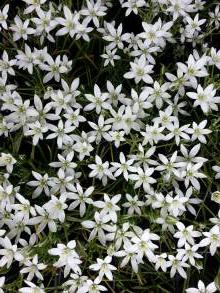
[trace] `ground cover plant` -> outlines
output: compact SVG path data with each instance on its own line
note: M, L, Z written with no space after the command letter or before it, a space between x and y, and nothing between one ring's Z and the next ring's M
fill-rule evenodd
M185 0L19 0L1 0L0 5L0 236L0 292L42 293L47 292L79 293L118 292L164 292L211 293L220 291L220 150L220 118L219 114L220 98L220 5L219 1Z

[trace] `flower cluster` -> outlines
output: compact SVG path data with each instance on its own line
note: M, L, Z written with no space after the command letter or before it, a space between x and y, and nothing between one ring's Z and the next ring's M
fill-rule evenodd
M220 289L220 276L218 271L220 239L220 172L219 139L220 120L218 116L220 101L220 52L214 39L220 26L220 5L200 0L119 0L115 1L101 0L70 1L23 0L15 10L9 0L0 7L0 24L1 46L0 70L0 274L5 274L0 279L0 292L28 292L32 293L55 292L75 293L121 292L135 292L141 288L142 292L215 292ZM127 280L132 283L127 291ZM172 281L167 284L167 277Z

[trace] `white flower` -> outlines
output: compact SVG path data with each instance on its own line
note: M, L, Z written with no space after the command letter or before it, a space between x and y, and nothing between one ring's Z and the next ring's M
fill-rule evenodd
M2 247L0 250L0 255L2 256L0 260L0 267L4 267L6 265L7 270L11 266L14 259L20 260L19 255L17 252L17 245L12 245L12 244L8 237L7 236L4 238L0 238L0 246Z
M42 100L38 95L34 95L34 106L38 114L37 117L38 121L42 124L42 126L48 127L47 122L47 120L55 121L60 119L60 116L59 116L55 114L49 113L52 108L52 107L51 103L48 103L43 106Z
M23 197L21 194L17 193L16 195L16 199L17 199L19 203L16 203L12 205L12 206L16 213L16 215L21 216L26 222L29 219L30 215L35 216L36 216L36 212L34 207L32 205L31 207L30 201Z
M179 71L183 73L189 82L189 86L190 85L194 88L196 88L198 83L196 76L197 77L203 77L208 76L208 73L205 67L205 66L207 62L207 58L204 56L199 59L200 60L195 60L194 56L191 53L187 61L187 65L183 63L179 62L177 63L178 69Z
M80 289L87 284L88 277L86 276L81 276L77 274L72 273L71 275L70 273L70 278L65 282L63 283L63 287L69 287L69 289L68 293L72 293L76 292L77 289L79 293L79 291Z
M38 255L35 255L32 260L33 261L29 260L29 259L24 262L24 266L26 266L19 272L23 274L28 273L27 280L27 281L31 281L34 277L35 275L38 279L43 280L43 278L42 274L38 271L43 270L48 266L42 263L38 263Z
M188 13L193 12L194 12L194 8L192 2L192 0L183 0L185 1L179 0L169 0L170 3L169 4L168 8L165 10L167 11L173 16L173 20L176 20L178 17L183 16L181 17L186 17Z
M112 176L112 172L109 167L109 162L107 161L103 163L101 158L97 155L95 157L95 163L97 164L89 164L88 167L93 170L89 173L89 177L95 177L99 179L100 180L102 180L102 184L105 186L107 183L107 178L109 178L113 180L115 179L113 175Z
M44 291L43 286L40 287L35 285L35 284L29 281L25 280L24 279L25 283L29 286L27 287L23 287L19 289L19 292L22 293L45 293L45 289Z
M189 267L189 265L181 259L181 257L177 255L176 257L172 255L169 255L168 257L169 261L168 262L168 266L171 266L170 275L170 276L172 279L177 272L178 272L182 278L186 279L187 277L187 275L184 269Z
M184 74L183 71L177 70L176 76L173 74L166 72L165 74L167 78L171 83L169 85L169 89L178 91L177 92L177 97L178 95L183 96L185 93L185 87L187 83L187 78Z
M99 17L105 16L106 14L107 7L103 5L101 0L93 1L95 0L88 0L86 1L87 7L81 10L80 13L81 14L85 16L86 16L86 19L89 23L92 19L93 22L96 27L99 27Z
M185 206L188 199L177 194L174 198L172 195L172 193L166 195L165 200L167 204L167 208L170 214L176 217L180 214L186 210ZM176 224L175 220L174 223L175 224ZM168 219L169 221L169 218Z
M206 178L207 176L201 172L198 172L198 171L201 167L203 163L192 164L190 163L186 166L186 170L182 171L181 177L184 178L184 182L186 187L186 189L189 185L190 182L197 190L200 190L200 184L197 178Z
M129 194L126 193L126 196L127 202L124 203L123 206L124 207L128 208L128 215L133 215L134 213L138 213L136 214L141 215L142 212L141 211L140 207L144 206L144 202L139 200L138 197L138 195L136 195L133 197Z
M125 243L127 244L124 244L124 250L121 250L114 253L114 256L119 257L124 257L120 265L120 267L123 267L127 265L130 260L131 264L131 265L134 272L137 273L138 271L138 265L141 263L143 263L141 259L139 258L138 254L138 250L137 246L136 246L129 244Z
M210 11L209 13L210 19L212 21L210 21L212 25L214 23L215 26L217 30L218 29L220 25L220 6L218 5L216 5L215 8L214 12Z
M162 154L158 154L158 156L162 164L159 165L154 169L160 171L165 171L164 180L169 181L171 176L173 175L177 177L181 176L180 175L179 172L177 168L180 167L184 166L183 165L181 162L177 162L177 151L173 153L170 159L167 158L167 157Z
M85 95L86 97L91 103L87 104L84 108L84 111L90 111L94 109L96 109L96 113L99 115L102 109L107 109L111 108L110 104L106 101L108 97L107 93L102 93L99 87L95 83L94 88L94 95L88 94Z
M181 141L181 138L186 140L190 140L190 138L188 134L187 134L189 127L190 124L187 124L180 127L179 122L179 120L175 119L174 122L166 126L168 130L170 132L166 135L165 140L169 140L173 138L175 138L176 145L179 145Z
M132 108L133 112L136 114L141 118L146 116L145 110L150 108L154 106L149 102L148 94L149 95L148 91L146 89L141 92L140 95L133 89L131 89L131 97L133 101L131 102L133 103Z
M196 156L198 153L201 147L201 144L198 144L193 147L190 151L182 144L180 146L180 150L183 155L184 156L178 156L177 158L177 162L179 162L183 163L183 166L187 166L190 163L201 163L201 162L205 163L207 160L207 159L202 157L198 157Z
M57 91L52 93L51 96L52 101L50 103L51 107L55 109L55 113L56 115L60 115L63 109L66 113L69 109L69 112L71 109L70 104L69 106L71 99L71 94L66 94L64 93L60 90Z
M96 142L98 145L101 141L102 137L105 138L108 133L108 132L111 128L111 125L107 124L102 115L100 115L98 119L98 125L93 122L89 121L88 122L88 123L94 130L90 132L91 135L96 137Z
M123 49L124 47L124 46L123 42L127 40L129 38L129 34L128 33L124 34L122 34L122 24L119 25L117 29L110 23L106 23L106 26L109 32L102 38L105 40L111 43L107 46L107 49L111 50L115 48L116 47L120 48L118 49Z
M39 66L41 70L48 71L48 73L44 76L43 81L43 83L47 83L48 82L53 78L58 82L60 81L60 74L68 72L68 68L67 67L61 59L61 57L62 56L58 55L55 60L47 53L46 55L45 53L45 62L47 62L47 64L40 64ZM72 61L70 61L70 66L72 63Z
M161 253L163 254L157 255L155 257L155 268L157 271L160 267L164 273L165 271L166 273L168 265L167 262L167 254L165 253Z
M74 150L79 153L79 160L81 161L83 160L85 156L90 156L90 154L93 150L94 149L91 144L85 141L81 142L80 141L78 142L74 145ZM71 144L71 141L68 143Z
M185 205L189 212L195 216L196 216L197 213L194 207L192 206L195 204L199 204L203 201L202 200L196 197L193 197L193 192L194 190L191 185L184 193L178 188L176 188L176 193L180 195L183 199L185 197L187 199Z
M34 191L32 195L32 198L36 198L37 197L44 191L46 195L49 195L48 181L48 174L44 174L43 176L38 173L34 171L32 171L32 175L38 180L32 181L30 181L26 184L32 187L37 187Z
M26 19L23 23L21 19L17 14L16 17L14 19L14 23L10 28L13 32L13 41L15 42L22 38L25 40L26 40L28 39L28 35L34 34L35 32L36 31L32 28L28 27L29 25L30 20L28 19Z
M102 291L107 291L107 288L104 286L99 284L99 280L97 278L93 281L91 280L87 280L86 284L80 288L78 289L78 293L87 293L85 292L94 293L100 293Z
M19 124L19 126L23 126L23 128L24 132L27 128L27 127L26 123L31 119L33 119L38 116L38 112L33 108L35 107L30 106L30 100L27 99L24 101L20 98L14 102L14 104L9 107L12 112L7 116L11 118L9 119L12 121Z
M50 177L48 184L48 185L52 187L50 191L51 194L55 194L59 192L60 191L62 196L62 193L65 193L67 189L68 190L75 191L75 188L73 184L73 181L75 174L76 173L70 174L74 176L71 176L63 171L65 170L63 170L64 169L60 168L57 173L58 176L56 177Z
M117 227L117 231L116 229L114 232L107 234L107 240L110 241L114 241L114 246L116 251L119 250L122 244L127 244L127 245L131 244L130 239L134 234L133 232L128 229L130 229L130 225L127 221L126 223L123 223L122 227Z
M106 236L104 231L111 232L115 232L116 228L115 226L106 223L110 222L110 216L106 214L95 212L94 219L96 221L87 220L82 222L82 226L88 229L93 229L89 237L88 241L90 241L95 238L98 233L98 238L101 243L101 244L105 245L106 243Z
M1 153L0 160L0 167L2 167L6 166L6 169L8 173L11 173L13 170L13 165L17 162L13 157L11 154Z
M67 143L72 140L71 139L68 134L68 133L72 132L75 128L74 125L73 127L69 121L64 122L66 123L64 124L62 120L59 120L58 125L59 126L51 125L53 124L48 124L48 129L52 131L54 133L49 134L46 138L47 139L52 139L57 137L57 142L58 148L62 149L63 143Z
M113 165L114 169L114 176L117 177L122 174L123 174L124 177L127 182L128 180L128 171L131 172L135 172L136 170L136 168L131 166L132 165L134 161L133 159L127 160L122 152L121 151L119 155L120 163L114 162L110 163Z
M185 101L181 101L181 96L179 96L178 94L175 96L173 101L169 100L168 103L172 106L174 115L177 116L180 114L187 116L191 116L190 115L187 111L182 108L185 108L187 104L187 102Z
M209 60L209 64L214 65L219 69L220 69L220 50L217 51L216 49L212 47L211 50L210 55L211 53L211 56Z
M166 111L161 111L160 109L159 113L159 117L154 118L153 121L155 123L160 124L165 127L167 128L169 126L176 120L176 116L172 116L173 111L173 107L171 105L169 106L164 110Z
M142 25L144 29L144 32L138 35L142 38L149 41L152 44L158 45L160 47L165 47L166 43L166 39L168 40L170 39L172 35L168 30L172 27L173 23L172 21L162 24L162 22L160 18L159 17L158 21L153 24L150 24L146 22L142 22Z
M9 231L7 235L8 238L11 239L15 237L15 242L16 244L19 240L23 232L28 233L26 234L31 235L31 230L28 226L28 218L23 216L23 214L21 213L16 213L11 215L10 219L8 219L7 224Z
M148 65L147 61L144 55L142 55L139 59L135 59L135 61L134 62L130 62L131 69L132 70L124 74L124 78L129 79L135 79L135 83L139 83L142 79L145 83L149 84L153 83L153 80L150 74L153 73L153 65Z
M16 65L17 62L16 59L9 60L9 57L7 51L4 50L2 55L2 59L0 59L0 72L2 73L2 77L5 78L6 78L8 74L11 75L15 76L15 70L14 72L13 66Z
M57 247L58 248L53 248L48 250L48 253L55 256L59 256L59 260L58 261L54 263L54 266L59 268L64 266L64 277L68 275L70 272L70 270L72 270L77 274L81 274L81 270L79 266L82 262L79 257L78 253L75 250L76 245L76 241L74 240L71 241L67 243L67 245L62 244L58 244Z
M138 118L136 112L135 114L135 109L129 106L127 106L124 108L125 112L124 115L122 117L122 121L121 126L120 128L124 129L126 134L129 134L131 131L131 129L135 129L133 130L138 131L140 130L140 124L137 122L140 122L136 119Z
M122 7L127 9L126 10L125 16L126 14L126 16L130 15L131 12L135 12L133 13L138 14L138 8L142 8L142 7L146 6L146 2L143 0L128 0L123 3L122 2Z
M65 218L65 214L64 210L69 206L65 203L66 199L66 196L62 193L59 199L53 195L51 195L51 200L47 202L44 206L47 211L52 219L59 219L60 222L64 222Z
M199 14L196 14L193 20L190 16L186 16L185 18L185 22L186 20L187 24L185 28L185 31L187 38L193 38L194 36L198 36L198 32L202 31L200 26L204 24L206 21L206 19L200 19L199 21Z
M77 31L76 40L80 39L81 37L84 41L89 42L90 42L90 38L89 34L94 28L90 26L90 27L88 26L90 22L87 18L84 18L81 24L80 25L80 30Z
M83 116L78 113L80 113L80 109L75 109L77 110L73 111L72 108L67 108L66 111L67 113L63 115L66 119L72 123L75 127L78 127L81 122L85 122L86 120L87 119Z
M12 123L8 123L5 118L1 118L3 119L0 121L0 136L1 136L5 135L3 136L7 137L9 136L9 132L11 128L12 128L14 124Z
M153 145L158 143L159 141L164 139L166 137L162 133L165 127L159 127L159 126L156 122L155 124L151 126L147 124L145 132L141 132L141 133L144 137L142 144L145 145L149 143L150 143L152 147Z
M188 260L191 265L197 267L199 270L200 266L196 264L196 259L202 259L203 257L202 255L197 252L199 248L199 245L195 244L196 245L191 246L187 243L186 243L184 248L180 249L177 249L178 253L177 253L180 258L182 258L183 261L187 261Z
M205 236L204 240L203 238L199 244L201 247L205 246L209 246L210 251L211 255L213 255L215 254L218 247L220 247L220 227L217 225L215 225L215 226L211 228L209 232L203 232L204 237Z
M38 8L36 11L38 17L39 18L35 17L30 20L35 23L36 27L35 35L38 36L40 36L40 43L43 44L46 35L47 40L54 43L56 41L50 33L50 31L54 29L57 25L57 22L53 19L52 12L51 10L45 11L41 10L43 9Z
M135 189L140 187L142 185L145 192L149 192L151 189L151 184L156 183L156 179L150 176L153 174L154 170L154 168L147 168L144 170L140 167L138 167L136 172L139 174L132 174L127 177L131 180L132 180L136 181L134 187Z
M117 211L120 211L120 207L116 204L120 201L121 197L121 194L116 195L111 198L106 194L104 194L104 201L94 201L93 204L95 206L102 209L101 212L104 215L106 215L106 213L115 224L117 221Z
M176 225L179 231L174 234L174 237L179 239L178 240L177 246L180 247L184 246L187 242L192 245L194 245L195 241L194 242L194 237L198 237L201 236L201 233L193 230L193 225L186 227L185 226L182 222L177 222Z
M138 161L134 164L135 168L137 166L142 166L142 164L145 169L147 168L151 165L156 166L154 165L158 165L157 161L156 161L150 158L154 155L156 148L155 146L151 147L145 152L145 151L144 147L140 144L138 146L138 152L136 154L132 154L128 157L130 157L136 161Z
M147 59L149 63L154 65L157 63L152 55L157 52L160 51L159 47L151 45L151 42L147 40L143 41L137 36L134 36L131 32L130 37L130 39L126 41L131 44L128 46L131 47L132 51L130 53L131 56L135 56L135 57L139 56L144 55L146 59Z
M191 137L192 141L195 141L197 139L202 143L207 143L207 141L205 135L207 135L211 133L212 131L208 129L205 129L205 125L206 126L208 121L206 120L204 120L198 124L194 121L193 120L192 128L190 128L186 129L186 132L193 135Z
M191 92L187 92L186 95L195 100L194 104L193 105L194 107L198 106L202 107L201 108L204 113L208 113L208 111L213 110L217 111L218 109L217 103L220 103L220 97L216 96L215 97L216 91L216 89L214 89L214 85L212 84L208 85L204 90L200 84L199 84L197 88L197 93Z
M114 142L115 147L118 148L119 148L120 144L125 141L125 136L124 138L125 132L123 131L109 131L105 136L105 140L112 142Z
M76 163L72 161L74 157L74 152L72 151L73 152L69 152L65 157L60 154L57 155L59 161L57 162L53 162L49 163L49 166L56 168L60 168L68 174L74 174L74 170L77 166L77 164Z
M115 131L115 130L117 131L123 129L124 129L125 125L124 120L123 122L123 117L125 109L125 105L121 105L118 110L117 112L112 108L110 109L111 117L112 118L107 119L107 122L112 124L112 130ZM136 119L136 114L135 117Z
M188 293L211 293L217 290L214 281L206 287L200 280L197 288L186 288L194 285L193 277L202 270L207 273L209 262L204 258L217 258L220 246L220 187L220 159L217 152L220 121L218 113L220 101L219 88L220 50L216 48L218 32L220 25L220 4L202 0L76 0L18 0L24 4L18 5L16 0L2 0L0 6L0 33L2 37L0 63L0 275L6 274L0 281L0 292L13 290L23 293L41 293L57 290L64 293L96 293L112 291L120 291L156 290L151 281L144 290L138 273L139 265L144 276L155 274L159 292L167 276L175 279L167 287L169 292L183 289ZM175 284L181 277L187 280L180 280L182 288L178 289ZM207 279L214 280L214 266ZM126 278L131 276L131 282L126 284ZM142 25L136 27L133 20ZM135 286L139 279L141 286Z
M211 200L215 202L220 204L220 192L218 191L216 191L212 193L211 196ZM219 168L218 166L214 166L214 167L218 167Z
M24 10L24 14L28 14L34 11L34 10L38 11L41 7L41 5L42 5L48 0L37 0L39 1L33 0L22 0L29 6Z
M4 210L6 207L11 208L11 204L13 204L15 200L15 196L16 196L19 189L19 188L14 189L13 185L9 184L4 184L3 182L3 185L0 185L0 193L1 205ZM7 173L5 179L9 176L8 175Z
M8 4L4 6L2 10L0 10L0 24L3 28L3 29L7 30L8 28L7 23L6 21L8 17L9 5L10 4ZM0 30L1 32L1 28L0 26Z
M43 140L43 133L45 133L49 130L48 129L47 127L42 125L39 121L36 121L36 122L28 124L29 130L25 131L25 135L28 136L32 136L33 138L33 145L35 145L36 146L39 142L39 140Z
M86 203L88 204L92 204L93 202L92 198L90 198L90 196L93 192L94 191L94 187L92 186L88 188L84 191L83 190L80 184L77 183L76 186L76 192L70 192L66 194L68 199L75 200L69 205L68 210L72 210L76 208L79 204L80 212L80 217L83 217L86 211Z
M217 291L217 290L216 286L214 282L211 283L206 287L202 281L200 280L199 279L198 285L198 289L196 288L190 288L186 289L186 293L213 293Z
M29 219L28 224L31 225L38 225L36 231L37 234L41 233L45 228L48 224L49 231L54 232L58 231L57 230L57 227L52 215L46 210L45 204L41 207L37 205L35 205L36 213L37 211L38 216Z
M5 277L3 276L4 277L0 277L0 293L4 293L3 289L2 288L4 285L5 281Z
M100 283L105 275L106 276L108 280L112 281L113 280L113 276L111 271L117 270L117 268L115 266L111 265L112 259L112 257L110 256L106 256L104 260L97 258L97 263L95 264L90 265L89 268L94 271L99 271L99 274L97 278L95 279L98 279Z
M149 92L149 94L148 101L152 103L153 104L155 104L158 109L161 109L162 105L163 107L164 102L169 102L170 96L169 92L168 94L167 92L169 87L169 83L160 84L158 81L155 81L153 85L153 88L149 87L145 87L145 91ZM170 107L168 112L171 115L170 111Z
M33 52L32 52L30 47L26 44L25 45L25 52L18 50L18 54L16 56L17 61L16 64L19 68L20 69L22 68L23 70L27 69L30 74L33 74L33 70L34 58L35 57Z
M117 50L117 48L116 48L112 50L106 48L106 52L104 54L100 55L103 59L105 59L104 63L104 67L105 67L110 63L114 68L115 62L114 64L114 60L120 60L121 58L120 56L116 54Z
M81 28L79 21L80 16L79 13L75 13L74 15L66 5L64 5L63 8L65 18L57 17L56 19L57 23L63 26L63 28L59 29L56 33L57 36L62 36L68 34L73 38L78 32Z
M80 84L80 79L75 77L69 87L68 83L65 80L61 79L62 89L63 87L63 93L65 96L70 94L71 96L71 98L70 103L73 108L82 108L81 104L77 103L75 98L80 95L80 90L79 92L78 88ZM71 109L72 111L72 108Z
M141 260L145 254L146 258L147 257L150 262L155 262L155 256L154 251L158 246L153 243L152 240L159 240L160 238L157 234L153 233L151 233L149 229L145 229L140 237L136 236L132 237L131 241L134 243L134 246L137 250L138 256Z

